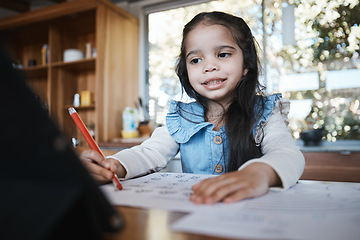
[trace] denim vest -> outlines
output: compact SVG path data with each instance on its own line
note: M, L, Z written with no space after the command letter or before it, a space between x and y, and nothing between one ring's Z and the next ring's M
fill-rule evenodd
M166 117L166 123L169 133L180 146L180 150L183 172L187 173L208 174L212 174L216 175L225 173L225 169L228 164L228 139L225 130L225 126L221 127L219 131L213 131L214 126L212 123L204 121L204 109L199 103L195 102L187 103L171 101L169 112ZM259 121L256 122L253 129L253 135L255 139L257 129L261 123L265 123L272 113L277 101L281 98L281 94L276 94L265 97L265 101L264 111Z

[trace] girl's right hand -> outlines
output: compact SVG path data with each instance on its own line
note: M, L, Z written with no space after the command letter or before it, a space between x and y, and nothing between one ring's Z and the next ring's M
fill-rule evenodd
M109 158L103 158L101 154L100 155L97 151L91 150L86 150L81 153L80 158L85 166L97 182L103 183L111 181L112 179L113 174L116 173L118 177L124 177L126 172L125 168L115 159Z

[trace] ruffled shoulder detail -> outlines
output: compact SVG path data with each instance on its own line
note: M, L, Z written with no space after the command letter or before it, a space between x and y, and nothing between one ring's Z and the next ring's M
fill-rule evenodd
M278 101L276 106L273 111L273 113L280 112L280 113L286 124L290 124L289 123L288 115L290 111L290 103L289 99L285 98L281 98L280 101Z
M262 124L266 123L268 119L271 115L275 109L274 109L280 99L282 99L282 94L280 93L276 93L278 94L273 94L265 97L264 100L264 110L260 118L255 124L254 128L253 129L253 136L255 137L256 132L259 126Z
M202 129L208 126L212 125L212 123L206 122L204 120L204 110L202 106L197 102L185 103L177 101L171 101L169 111L166 117L166 125L170 134L175 140L176 142L181 143L186 143L194 135Z

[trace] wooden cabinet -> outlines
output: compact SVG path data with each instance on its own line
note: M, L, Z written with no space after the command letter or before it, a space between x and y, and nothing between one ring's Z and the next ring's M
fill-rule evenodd
M80 133L69 116L67 108L73 104L74 94L86 90L92 93L94 101L90 106L76 108L87 126L94 126L95 137L98 142L108 142L115 138L119 138L122 126L122 110L127 106L132 106L138 97L138 20L107 0L75 0L21 14L0 20L0 35L16 65L20 64L29 84L39 97L51 116L58 124L69 138L75 136L80 137ZM87 58L69 62L64 62L64 50L69 49L78 49L86 52L86 44L91 44L91 49L96 48L96 56L91 55ZM47 64L42 64L42 49L44 44L48 44L48 60ZM36 62L36 66L29 66L29 61Z
M306 163L303 175L302 174L301 179L306 180L314 180L333 181L356 182L360 182L360 152L349 152L303 152L305 159Z

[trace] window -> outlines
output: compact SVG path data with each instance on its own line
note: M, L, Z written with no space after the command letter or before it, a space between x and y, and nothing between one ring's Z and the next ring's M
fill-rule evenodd
M294 137L298 138L302 130L309 129L324 128L325 138L329 141L335 141L339 139L360 139L360 77L359 43L360 39L360 6L358 0L290 0L285 3L281 0L268 1L254 0L221 0L148 14L149 27L149 114L155 123L164 124L170 100L182 98L180 85L174 70L179 51L183 26L196 14L203 11L223 11L245 18L262 49L259 54L262 59L264 71L261 80L267 87L267 93L280 92L291 100L290 125Z
M268 39L267 43L268 77L274 91L279 91L293 102L290 114L290 126L295 138L299 138L300 132L307 129L324 129L324 138L331 142L340 139L360 139L360 110L359 106L360 78L359 42L360 38L360 6L358 0L336 0L332 1L294 0L287 3L279 1L273 1L271 6L267 6L265 12L270 24L266 26Z

